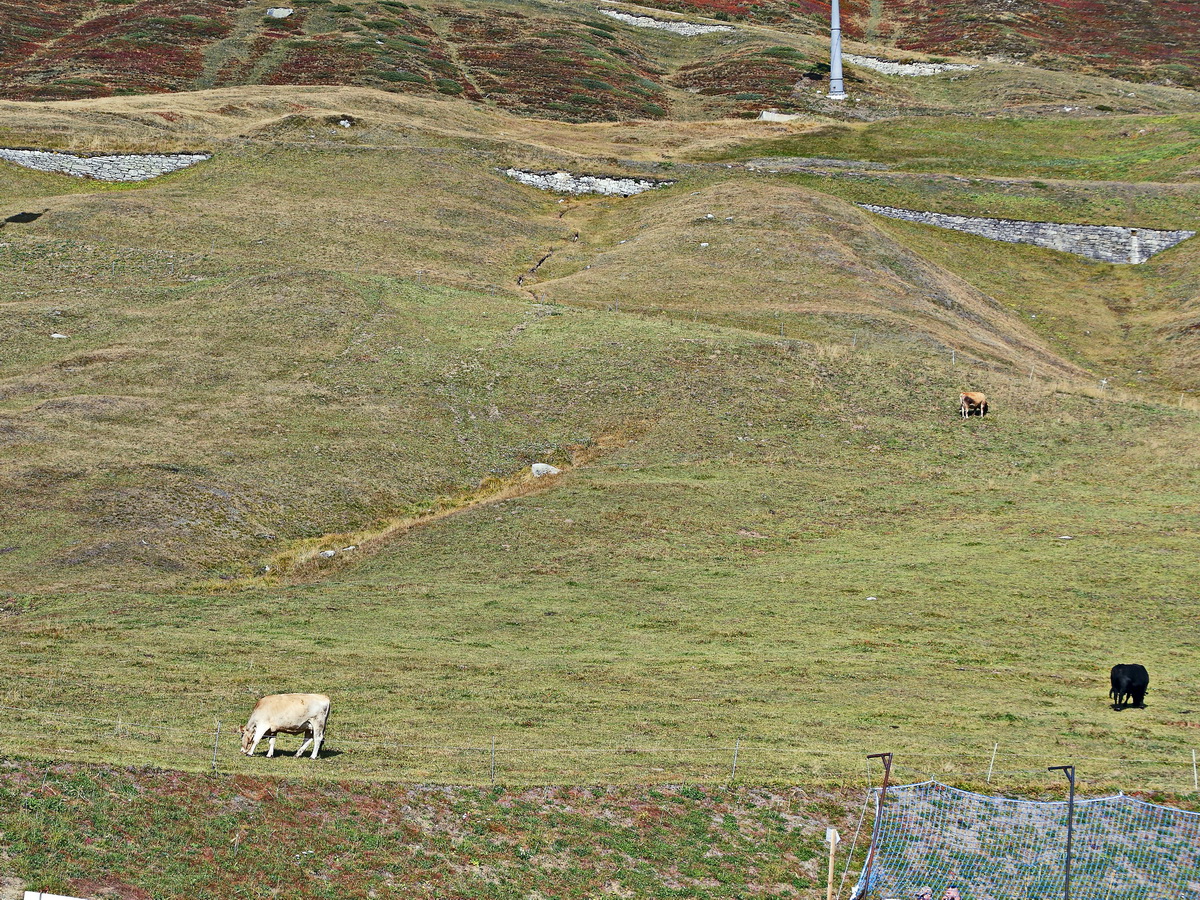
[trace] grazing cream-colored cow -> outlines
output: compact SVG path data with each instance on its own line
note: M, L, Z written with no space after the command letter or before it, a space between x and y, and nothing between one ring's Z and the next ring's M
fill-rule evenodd
M988 411L988 404L986 395L980 392L964 392L960 394L960 414L963 419L971 415L986 416Z
M252 757L260 740L265 736L269 737L268 757L274 757L276 735L281 733L306 735L307 739L296 753L296 757L300 757L311 742L312 746L311 758L316 759L321 746L330 709L330 697L321 694L291 693L271 695L261 698L254 707L246 725L238 729L242 736L241 747L243 753Z

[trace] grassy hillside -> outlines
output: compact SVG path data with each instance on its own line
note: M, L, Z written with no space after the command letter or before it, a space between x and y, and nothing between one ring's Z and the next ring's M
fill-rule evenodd
M22 208L50 208L36 223L5 229L0 431L10 515L0 523L6 653L4 735L22 753L199 769L209 764L214 718L229 728L261 692L316 687L337 697L331 752L318 765L281 769L330 777L480 781L492 737L505 778L520 782L721 780L738 741L744 778L838 781L859 771L863 748L898 750L900 778L947 772L970 781L997 740L1007 785L1038 782L1046 756L1085 755L1096 781L1180 788L1198 682L1183 640L1194 616L1196 412L1174 390L1194 375L1185 338L1196 270L1189 244L1136 271L879 219L854 208L843 182L662 159L753 139L761 125L570 126L489 113L463 103L306 89L178 98L173 122L148 97L12 109L1 127L34 143L57 132L81 141L199 142L217 151L213 161L142 186L102 187L4 168ZM559 199L503 178L508 164L653 174L679 183L629 199ZM1144 659L1155 674L1150 710L1115 714L1104 704L1106 667L1120 658ZM1184 212L1186 188L1128 187L1130 208ZM953 409L960 388L987 390L994 415L963 423ZM519 474L535 459L567 467L560 479L523 485ZM1039 190L1043 210L1072 208L1072 186L1055 182ZM218 765L240 773L264 771L221 738ZM633 137L643 162L617 163L605 150ZM917 191L927 182L900 180L880 190ZM1134 598L1151 611L1124 628Z
M13 859L39 888L140 897L251 895L262 894L264 882L287 883L294 896L366 898L385 890L409 897L585 897L622 892L645 897L719 896L734 892L747 898L810 890L818 881L823 857L821 843L830 816L849 833L855 823L841 812L843 803L859 807L858 791L791 792L786 790L671 788L661 790L580 788L523 790L343 785L305 786L265 778L213 778L168 773L60 766L52 774L23 764L8 772L0 794L6 800L1 817Z
M1133 6L1108 0L1089 3L1054 0L1047 2L972 2L930 3L923 0L849 0L841 5L843 29L848 37L877 45L926 54L961 54L980 57L996 56L1051 68L1109 74L1132 81L1197 85L1197 24L1188 4L1162 3ZM828 22L830 5L811 0L643 0L641 5L742 23L755 23L815 30Z
M1056 21L1072 40L1033 38L1033 47L1063 51L1049 54L1012 50L997 58L990 39L960 27L962 18L990 21L992 12L941 8L936 16L914 3L847 6L847 32L853 52L908 59L948 53L989 61L976 71L918 79L890 77L854 65L847 68L853 103L832 105L823 96L828 69L827 26L820 6L767 3L666 4L696 20L698 13L737 22L732 31L685 37L616 21L591 4L513 0L425 5L386 0L299 0L288 18L269 17L267 1L191 0L183 4L149 0L72 0L66 3L0 1L0 19L13 24L0 38L0 98L56 100L254 85L353 85L408 95L463 97L498 109L577 122L673 118L691 120L730 115L753 117L766 107L869 119L906 112L987 112L1014 107L1061 113L1064 104L1087 113L1195 110L1195 95L1169 86L1191 83L1188 16L1123 13L1123 21L1159 23L1167 35L1161 45L1117 31L1101 32L1091 26L1098 10L1059 7ZM1135 89L1112 74L1159 82ZM655 9L618 3L611 7L642 14ZM964 38L950 41L943 29Z
M745 144L716 158L795 157L827 157L883 163L909 172L934 172L1061 179L1098 179L1140 181L1193 181L1200 161L1200 119L1193 115L1178 116L1061 120L1009 117L982 120L955 118L901 118L863 125L831 125L808 129L799 133Z
M302 896L593 896L819 896L822 828L855 826L867 751L896 751L895 777L982 786L994 750L991 791L1045 792L1048 764L1076 761L1084 791L1155 789L1154 800L1187 803L1200 688L1196 659L1197 385L1200 246L1189 240L1141 267L1115 266L876 217L853 204L870 201L958 212L1160 227L1194 227L1194 115L932 117L844 126L813 113L795 125L683 118L748 102L707 90L683 50L656 36L671 116L576 124L529 115L538 104L344 87L257 87L60 102L0 102L0 144L80 150L211 150L214 159L150 183L109 186L0 165L0 215L46 210L0 231L0 487L7 501L0 523L0 873L41 889L138 897L255 894L272 877ZM320 689L334 698L328 745L320 760L243 758L234 729L262 693ZM506 167L644 176L676 182L631 198L557 197L505 178ZM1112 711L1106 698L1108 666L1137 659L1153 673L1146 710ZM878 80L878 103L949 102L946 85L900 89ZM955 409L960 389L986 390L993 414L964 422ZM507 21L470 24L476 46L503 40ZM254 36L233 24L222 67ZM745 63L761 45L729 44L720 51ZM560 465L563 475L533 481L533 461ZM832 175L798 157L842 157ZM1054 97L1072 81L1035 76Z

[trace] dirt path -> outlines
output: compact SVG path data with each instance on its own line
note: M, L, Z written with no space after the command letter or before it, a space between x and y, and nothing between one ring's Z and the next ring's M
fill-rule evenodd
M353 532L335 532L298 542L267 560L254 575L226 582L206 582L202 587L226 590L286 582L317 580L367 558L414 529L430 525L456 515L504 501L543 492L559 485L566 474L625 446L647 428L647 423L632 423L617 431L600 435L590 445L573 449L570 463L558 465L562 474L535 478L526 467L504 478L488 478L476 489L431 502L425 511L392 518L372 528Z

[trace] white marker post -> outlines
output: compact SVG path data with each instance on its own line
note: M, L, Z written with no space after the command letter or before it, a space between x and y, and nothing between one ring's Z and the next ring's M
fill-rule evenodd
M833 900L833 884L836 846L840 841L840 835L836 828L827 828L825 838L830 847L829 858L827 892L827 900Z
M839 0L832 0L831 11L831 73L828 99L837 100L847 99L843 80L840 17Z

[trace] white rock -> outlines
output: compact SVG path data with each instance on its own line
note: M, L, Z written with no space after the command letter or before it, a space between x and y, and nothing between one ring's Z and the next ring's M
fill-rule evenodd
M332 558L337 555L337 551L330 549L326 550L320 551L319 555L325 559Z
M267 9L266 14L269 17L279 19L285 18L293 14L294 10L291 8L279 8L273 7Z
M542 463L535 463L531 465L531 472L534 477L540 477L561 474L561 470L553 465Z
M64 339L69 337L68 335L61 333L56 332L51 334L51 338L56 339Z

